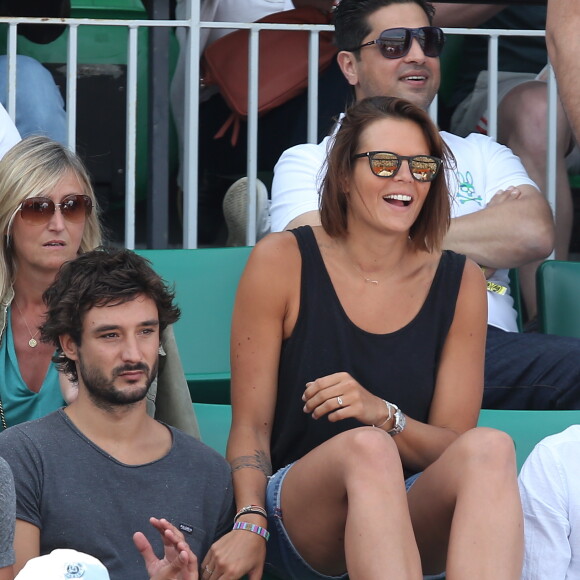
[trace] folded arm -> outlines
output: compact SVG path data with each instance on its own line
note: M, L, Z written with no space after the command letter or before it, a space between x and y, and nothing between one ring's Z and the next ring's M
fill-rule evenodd
M444 240L444 247L466 255L482 266L494 268L514 268L532 261L544 258L551 252L554 242L554 225L551 211L545 199L536 188L530 185L517 185L518 192L514 194L508 191L500 193L498 200L493 200L482 210L452 219L450 229Z

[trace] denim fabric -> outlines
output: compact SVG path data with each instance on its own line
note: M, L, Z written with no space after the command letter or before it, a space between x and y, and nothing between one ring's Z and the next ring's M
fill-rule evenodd
M22 138L34 134L46 135L52 139L66 145L67 141L66 124L66 116L63 98L50 72L36 60L28 56L18 55L16 70L17 85L16 104L16 117L15 124ZM0 101L7 110L8 95L7 88L7 68L8 60L6 56L0 56Z
M305 562L293 545L285 529L280 502L282 485L286 475L293 464L289 465L278 470L274 475L269 478L266 495L266 507L268 514L268 528L270 535L267 547L267 553L265 569L282 580L326 580L347 579L349 575L333 576L328 576L318 573ZM419 476L421 472L406 479L405 484L407 492Z
M483 408L494 409L532 410L553 409L561 410L570 409L580 409L580 339L533 333L507 332L488 325L487 336Z

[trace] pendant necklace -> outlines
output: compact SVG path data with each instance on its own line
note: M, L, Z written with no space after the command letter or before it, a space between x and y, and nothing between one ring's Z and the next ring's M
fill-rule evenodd
M378 286L380 282L379 280L370 278L366 276L365 275L361 268L348 256L348 259L363 278L366 284L367 283L376 286Z
M28 324L17 302L14 299L14 303L26 327L30 337L28 344L31 348L35 348L37 346L38 342L36 338L40 331L39 327L33 335L31 331Z
M366 283L369 283L378 286L379 284L379 280L376 280L368 278L363 275L363 277ZM362 272L361 273L362 275Z

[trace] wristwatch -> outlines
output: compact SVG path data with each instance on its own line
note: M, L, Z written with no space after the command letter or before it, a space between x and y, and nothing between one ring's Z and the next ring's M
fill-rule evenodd
M394 409L394 424L393 428L386 432L390 435L394 436L402 432L406 425L406 418L403 412L393 403L389 403Z

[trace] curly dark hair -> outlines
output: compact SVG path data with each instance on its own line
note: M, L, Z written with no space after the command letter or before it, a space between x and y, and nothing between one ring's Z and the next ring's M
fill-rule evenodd
M60 337L69 334L76 344L80 346L84 316L92 308L129 302L139 295L144 295L153 300L158 308L160 332L180 318L180 310L174 303L175 293L153 269L149 261L130 250L101 248L83 254L62 266L55 280L42 295L47 308L47 312L44 324L40 327L42 341L54 344L56 351L53 360L59 371L63 372L73 381L79 381L75 362L66 357L60 346Z

